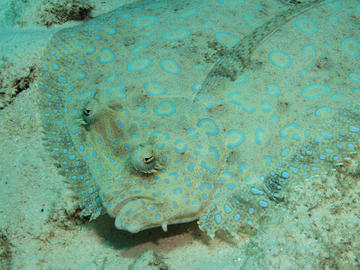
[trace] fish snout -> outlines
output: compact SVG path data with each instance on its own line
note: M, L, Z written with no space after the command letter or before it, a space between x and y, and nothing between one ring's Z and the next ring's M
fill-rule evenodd
M163 226L164 222L166 223L166 219L161 212L161 203L156 203L152 200L144 198L135 198L122 204L116 214L115 219L115 227L120 230L124 230L132 233L136 233L145 229L156 227Z

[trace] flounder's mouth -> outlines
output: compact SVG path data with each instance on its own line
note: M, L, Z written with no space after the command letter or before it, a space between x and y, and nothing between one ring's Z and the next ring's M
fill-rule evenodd
M162 227L163 231L167 231L167 225L171 224L185 223L198 219L192 215L171 216L173 215L164 212L164 203L155 202L154 198L145 197L134 197L123 201L116 206L113 212L115 217L115 227L120 230L124 230L132 233L136 233L143 230L158 227Z

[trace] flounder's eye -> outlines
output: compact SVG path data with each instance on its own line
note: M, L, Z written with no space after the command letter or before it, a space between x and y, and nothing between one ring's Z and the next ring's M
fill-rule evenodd
M151 156L144 157L143 160L144 163L147 164L151 163L154 159L154 156L151 155Z
M90 116L91 110L89 109L84 109L84 115L86 116Z
M87 107L83 108L82 113L82 121L81 121L84 126L87 129L85 130L89 130L90 125L92 117L92 110L89 108L85 108Z
M86 129L89 130L91 125L98 110L98 102L96 99L92 99L86 103L82 109L81 114L81 122Z
M137 171L142 172L140 173L150 174L155 172L160 169L160 164L158 160L158 159L153 151L150 146L139 145L137 149L132 152L130 156L130 162L133 168Z

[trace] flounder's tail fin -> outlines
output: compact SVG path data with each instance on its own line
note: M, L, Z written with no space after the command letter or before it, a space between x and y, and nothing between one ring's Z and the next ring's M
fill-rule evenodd
M273 33L277 31L284 25L293 18L324 2L323 0L312 0L298 5L292 6L286 11L275 16L271 19L265 22L260 26L239 41L240 42L230 49L227 54L221 57L212 68L206 77L201 87L201 90L197 92L196 98L208 93L212 95L218 95L215 93L224 90L226 82L232 82L236 80L244 69L250 64L252 54L266 38L270 37Z

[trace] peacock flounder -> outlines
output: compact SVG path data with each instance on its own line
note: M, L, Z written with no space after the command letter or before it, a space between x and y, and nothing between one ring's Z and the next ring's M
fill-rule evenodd
M271 216L286 199L286 188L313 176L330 172L356 156L359 150L359 91L360 75L358 71L360 34L350 27L344 28L360 10L355 1L316 1L307 1L299 5L284 5L282 1L259 1L219 0L197 1L153 0L122 7L93 19L83 25L63 30L55 34L45 52L44 65L39 82L42 97L40 103L47 147L57 162L59 169L67 178L78 195L82 213L94 219L104 212L115 218L115 226L119 229L135 232L159 226L166 230L167 225L197 220L201 229L213 237L218 230L254 232L265 218ZM273 18L268 15L279 9L283 11ZM270 42L262 42L266 37Z

